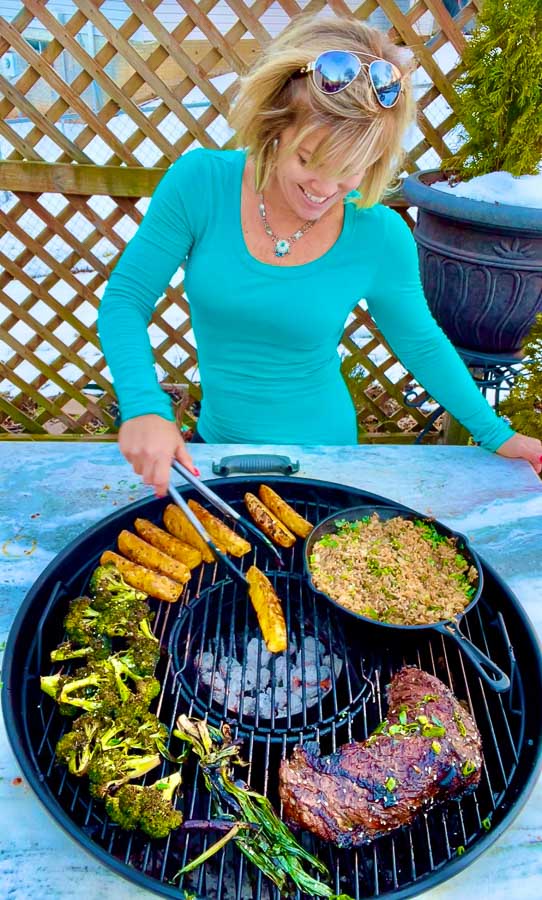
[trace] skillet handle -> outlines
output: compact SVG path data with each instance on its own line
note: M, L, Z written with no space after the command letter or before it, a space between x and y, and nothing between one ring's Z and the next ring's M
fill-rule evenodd
M507 675L486 655L462 633L455 621L436 623L433 628L453 639L468 658L480 676L491 689L499 693L510 690L510 681Z

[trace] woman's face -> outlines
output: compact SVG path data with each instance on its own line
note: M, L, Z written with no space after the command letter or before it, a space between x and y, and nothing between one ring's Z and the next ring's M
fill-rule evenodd
M283 202L302 220L318 220L334 206L343 200L348 193L358 188L363 176L363 172L354 173L347 178L343 176L339 179L321 169L316 170L308 168L307 162L324 135L324 131L317 132L303 141L296 151L292 154L290 149L296 133L295 125L283 131L277 150L277 160L274 175L275 184L281 192Z

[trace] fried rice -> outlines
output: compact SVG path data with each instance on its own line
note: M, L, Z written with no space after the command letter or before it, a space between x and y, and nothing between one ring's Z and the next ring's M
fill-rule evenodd
M423 520L411 520L400 517L382 520L375 514L355 522L336 521L337 533L323 535L314 545L309 563L314 585L346 609L379 621L399 625L429 624L453 618L465 609L475 592L478 572L460 553L456 539L440 535L431 523Z

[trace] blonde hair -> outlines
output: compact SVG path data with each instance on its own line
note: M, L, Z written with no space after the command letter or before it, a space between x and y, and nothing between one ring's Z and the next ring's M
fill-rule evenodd
M370 207L380 200L400 166L403 154L402 141L405 131L414 119L415 109L409 74L411 66L399 48L382 32L349 17L332 17L322 18L301 16L294 19L281 34L264 49L254 66L240 81L239 93L230 113L230 124L236 132L236 145L247 148L255 164L256 189L259 193L265 188L275 164L277 140L285 129L293 125L299 127L296 137L289 148L292 153L312 134L324 128L326 133L306 163L311 168L325 167L326 171L336 176L346 176L356 172L364 172L359 188L361 197L354 202L361 207ZM402 74L402 91L398 103L390 110L381 107L371 86L366 67L346 90L327 96L315 87L311 75L294 79L297 72L327 49L352 51L368 64L373 56L393 63Z

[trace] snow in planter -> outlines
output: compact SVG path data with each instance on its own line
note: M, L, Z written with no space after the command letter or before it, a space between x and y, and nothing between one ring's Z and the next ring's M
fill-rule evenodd
M458 197L498 204L537 208L542 209L542 172L536 175L526 175L515 177L508 172L501 171L475 177L467 181L460 182L452 186L445 181L433 183L432 187L440 191L448 193Z

